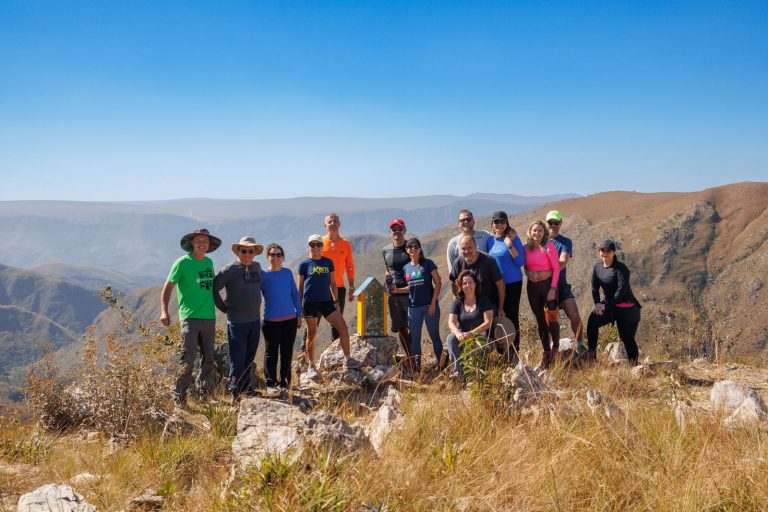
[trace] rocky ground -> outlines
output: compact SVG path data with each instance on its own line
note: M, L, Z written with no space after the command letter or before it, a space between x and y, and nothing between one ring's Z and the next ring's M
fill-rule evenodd
M274 396L245 398L239 402L236 433L231 446L229 479L221 483L223 492L244 484L240 477L270 458L295 459L306 450L333 446L337 453L370 453L384 456L388 437L418 415L419 407L428 407L436 392L455 396L457 401L471 403L474 394L485 390L480 383L458 388L436 373L406 378L391 363L396 357L397 343L392 337L375 340L353 339L353 356L364 363L362 371L344 371L341 350L335 343L319 358L322 380L306 380L303 366L298 367L300 386ZM529 422L545 421L554 425L583 411L610 421L624 421L635 414L644 402L667 403L674 411L680 430L697 421L719 421L729 428L745 427L768 431L768 410L761 397L768 397L768 369L732 363L717 364L702 360L682 363L646 360L630 370L620 346L609 346L587 378L582 379L581 370L562 363L550 371L538 369L524 360L516 367L505 369L498 384L510 416ZM14 492L1 488L0 510L39 511L90 511L103 508L83 496L91 496L97 483L111 476L81 473L37 486L44 469L39 464L0 462L0 479L15 482ZM164 436L189 435L212 429L205 416L187 411L178 411L166 420ZM124 506L123 510L160 510L166 507L164 494L151 488L144 490L136 489L135 498ZM104 440L95 435L82 433L72 434L84 442L106 442L105 453L121 450L120 440ZM625 392L612 396L600 382L618 379Z

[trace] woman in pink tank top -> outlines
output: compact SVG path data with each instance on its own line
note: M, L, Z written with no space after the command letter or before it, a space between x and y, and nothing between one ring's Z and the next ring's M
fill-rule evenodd
M560 270L558 252L554 245L549 241L549 232L545 223L539 220L531 224L528 230L525 248L525 265L527 280L527 294L530 306L536 318L539 336L544 351L541 366L546 367L554 360L559 348L559 307L557 301L557 286Z

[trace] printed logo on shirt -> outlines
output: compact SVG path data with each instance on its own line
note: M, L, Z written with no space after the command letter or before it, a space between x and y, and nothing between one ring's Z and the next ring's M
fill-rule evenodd
M209 269L205 269L198 272L198 277L196 281L198 284L201 290L205 290L209 291L213 289L213 284L214 276L213 271Z
M329 267L326 267L314 266L310 272L310 275L321 274L329 274L330 270L329 271Z
M418 285L423 284L424 279L421 270L414 270L405 276L406 282L411 285Z

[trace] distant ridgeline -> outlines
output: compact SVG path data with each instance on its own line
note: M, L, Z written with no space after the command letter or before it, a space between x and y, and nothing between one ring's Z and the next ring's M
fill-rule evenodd
M25 366L39 359L44 346L59 350L64 364L80 346L84 326L94 323L99 334L116 328L120 320L99 300L99 289L107 283L125 292L124 304L134 310L137 322L157 320L160 288L172 261L180 255L179 237L202 224L225 242L213 255L216 269L234 258L227 246L245 234L254 235L259 243L278 242L286 248L287 261L296 261L305 255L306 235L323 232L323 215L332 209L341 215L342 233L353 241L358 282L368 276L383 277L382 246L389 243L386 227L391 217L404 217L409 235L419 235L426 255L437 263L444 282L447 278L445 256L447 241L458 232L455 223L457 211L466 206L475 212L477 230L490 228L490 210L505 209L524 242L527 226L553 208L564 214L562 233L574 241L574 254L567 271L584 321L592 308L590 289L591 269L597 259L597 241L612 237L619 246L618 257L631 268L633 288L643 306L638 342L645 353L663 352L675 356L713 355L715 348L727 357L751 358L765 362L768 356L768 288L765 284L768 253L768 183L735 184L693 193L658 193L610 192L544 203L544 198L477 195L466 198L444 197L417 199L369 200L310 198L279 201L219 201L205 200L138 203L0 203L0 227L7 237L0 249L0 262L37 268L30 270L0 266L0 393L23 375ZM440 308L445 313L452 298L445 285ZM318 337L319 351L328 343L329 334L321 331ZM356 308L347 308L346 319L354 326ZM532 320L525 296L519 309ZM523 339L523 347L536 346L536 339ZM277 213L292 208L291 216ZM562 336L571 335L565 326Z

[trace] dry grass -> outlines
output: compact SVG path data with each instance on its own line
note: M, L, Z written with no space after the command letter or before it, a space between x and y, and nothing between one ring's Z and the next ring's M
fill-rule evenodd
M132 368L158 369L131 352L106 351L131 368L127 374L116 364L95 365L93 357L85 359L91 386L102 391L88 393L112 409L89 408L90 415L58 426L59 434L47 432L9 412L0 417L0 496L17 495L49 482L65 482L84 471L102 477L98 482L76 489L103 511L126 509L131 499L149 489L165 496L165 511L272 510L278 511L335 510L493 511L498 510L709 510L726 511L765 510L768 502L768 432L754 428L725 429L717 418L704 416L681 431L675 419L669 399L687 397L691 391L674 375L637 379L627 369L596 365L576 372L555 366L552 373L562 396L555 403L543 404L538 413L512 417L507 410L508 396L499 386L498 369L490 369L483 384L458 392L435 384L424 391L404 390L406 421L404 428L390 436L381 458L370 451L346 455L332 450L308 452L292 462L268 459L242 476L243 486L225 490L231 465L230 446L236 430L236 409L220 396L206 404L191 403L194 411L208 417L212 431L195 435L165 438L154 428L133 428L130 420L139 421L146 399L152 407L166 400L158 392L142 393L154 380ZM38 417L68 419L74 404L56 402L58 387L53 367L41 374ZM358 403L368 401L364 393L319 396L317 406L352 421L371 417ZM613 398L626 414L613 422L590 412L585 403L585 393L591 387ZM133 432L132 442L109 451L106 441L111 431ZM102 432L93 439L81 435L82 427ZM528 344L533 362L539 360L536 344Z
M547 414L516 419L470 395L436 392L415 396L409 404L407 427L392 436L382 459L369 452L344 459L323 453L307 454L299 463L287 464L273 459L250 472L245 487L229 497L223 507L232 510L355 510L364 505L395 510L763 510L768 502L768 450L765 431L753 429L728 430L721 427L716 418L705 418L681 431L667 402L672 384L657 385L654 381L633 379L628 371L600 367L559 375L567 390L553 424ZM610 422L601 416L594 416L583 406L586 388L594 387L612 396L627 413L624 421Z
M633 379L628 370L597 366L577 372L556 368L554 374L565 391L556 408L554 423L546 410L538 416L510 417L503 409L474 393L435 390L407 395L405 429L392 434L381 459L372 452L344 455L330 451L305 453L297 462L268 460L245 475L243 487L225 493L235 409L226 405L196 405L198 412L208 414L214 427L211 433L163 440L152 433L110 455L104 450L104 440L86 441L76 436L56 437L9 420L3 425L0 457L5 463L27 464L22 475L3 484L2 493L19 493L51 481L65 481L82 471L105 476L90 488L78 490L103 510L119 510L147 487L167 495L166 510L359 510L361 505L380 510L470 510L763 510L768 502L768 449L765 432L754 429L725 430L715 418L703 418L681 431L667 402L671 393L685 393L669 379ZM584 392L591 386L613 397L627 414L623 420L611 422L586 410ZM352 416L348 403L343 403L338 412Z

